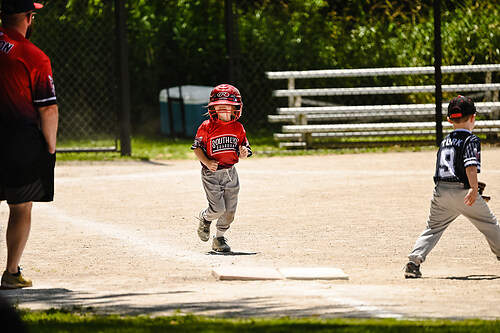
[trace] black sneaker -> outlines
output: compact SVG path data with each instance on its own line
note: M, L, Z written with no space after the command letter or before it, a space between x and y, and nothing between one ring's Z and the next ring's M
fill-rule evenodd
M222 237L214 237L213 240L212 247L213 251L220 252L230 252L230 247L227 243L227 241L225 237L221 236Z
M404 274L405 278L420 278L423 276L422 275L420 271L420 265L415 264L415 263L411 261L407 263L404 270Z
M210 229L211 221L207 221L203 216L203 211L201 211L198 218L199 222L198 228L197 231L199 237L203 242L207 242L209 238L210 234Z

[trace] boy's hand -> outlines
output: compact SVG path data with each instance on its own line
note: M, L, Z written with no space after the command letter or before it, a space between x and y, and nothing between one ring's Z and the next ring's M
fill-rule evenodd
M217 171L218 166L218 162L217 160L209 159L205 164L209 170L213 172Z
M472 206L476 200L478 193L478 191L473 189L474 188L470 188L468 191L467 195L464 198L464 203L468 206Z
M239 149L239 154L240 158L244 159L244 158L248 157L249 153L248 148L244 146L240 146Z

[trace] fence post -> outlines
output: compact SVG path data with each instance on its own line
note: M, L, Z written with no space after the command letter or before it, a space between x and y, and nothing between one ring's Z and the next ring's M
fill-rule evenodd
M118 54L119 69L118 77L119 75L119 105L121 112L120 150L122 156L131 156L131 119L130 96L129 69L126 28L125 5L124 0L115 0L115 11Z
M485 97L485 101L496 102L498 101L499 97L499 91L497 90L493 90L495 91L490 91L486 92ZM485 75L485 83L492 83L492 77L493 73L491 71L487 71ZM494 107L491 117L493 119L498 119L500 113L498 109Z
M236 68L236 57L235 32L236 25L235 22L235 16L233 6L233 0L225 0L225 17L226 39L226 43L228 64L229 74L228 72L229 82L234 85L237 85Z
M287 85L288 90L293 90L295 87L295 79L293 77L289 77L291 78L288 78L288 87ZM288 105L289 107L293 107L294 105L294 96L289 96L288 99Z
M442 81L441 64L442 60L441 37L441 0L434 0L434 55L435 61L434 65L435 69L435 95L436 111L435 115L436 127L436 144L438 147L443 139L442 118Z
M485 83L488 84L492 83L492 73L493 72L489 71L485 73ZM488 102L492 101L492 91L487 91L485 94L485 101Z

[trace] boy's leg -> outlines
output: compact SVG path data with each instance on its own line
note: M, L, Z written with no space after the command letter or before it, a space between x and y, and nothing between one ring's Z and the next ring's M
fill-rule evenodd
M479 196L476 201L472 206L465 206L461 212L464 216L468 218L475 226L485 237L489 245L492 252L498 257L500 257L500 227L496 218L489 208L485 201Z
M235 167L231 167L233 168L227 170L225 177L225 182L226 180L223 197L225 205L225 210L224 215L220 216L216 224L216 227L219 232L223 233L229 228L231 223L233 222L237 207L238 201L238 195L240 187L238 174Z
M418 265L425 261L427 255L435 246L445 230L453 220L454 220L459 216L459 212L452 208L448 208L450 203L449 200L448 191L443 191L436 185L431 203L430 211L426 229L422 233L417 240L413 249L410 255L408 255L409 260Z
M222 178L224 174L223 170L219 170L215 172L212 172L208 170L202 169L202 182L206 195L208 206L203 213L205 220L210 221L216 220L223 215L226 210L226 206L224 200L224 189L221 184Z

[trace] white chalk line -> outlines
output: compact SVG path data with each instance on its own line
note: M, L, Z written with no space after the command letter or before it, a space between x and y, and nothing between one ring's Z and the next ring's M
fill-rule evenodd
M163 243L147 237L143 236L139 232L114 224L96 221L89 218L72 216L60 209L52 205L44 205L37 207L37 209L48 213L54 216L54 220L62 223L66 225L69 224L86 232L99 235L111 239L119 240L123 244L127 244L143 251L147 251L163 259L170 259L174 258L177 260L199 264L201 260L206 259L206 255L200 252L189 251L178 247L169 246L169 239L165 239Z
M380 318L401 318L405 317L402 314L390 312L390 311L382 309L364 302L350 298L344 297L337 297L327 296L326 299L342 304L347 305L361 312L366 313L371 317Z
M60 209L52 205L37 206L37 209L53 215L54 220L66 225L69 224L86 232L99 235L106 238L118 240L124 244L131 246L140 251L146 251L163 259L171 259L175 257L176 260L198 264L206 260L206 254L172 247L168 245L168 239L161 243L148 237L141 236L138 232L119 226L113 224L96 221L89 218L72 216ZM325 290L318 293L307 291L308 296L319 296L328 301L337 304L345 305L354 309L362 313L367 313L370 317L383 318L399 318L404 317L400 314L394 313L371 305L365 302L345 297L341 297L329 295L325 295Z

